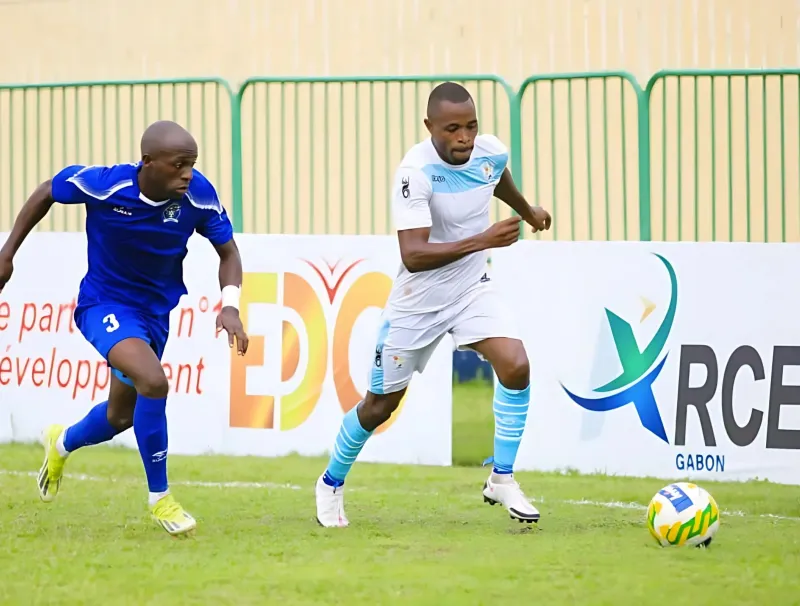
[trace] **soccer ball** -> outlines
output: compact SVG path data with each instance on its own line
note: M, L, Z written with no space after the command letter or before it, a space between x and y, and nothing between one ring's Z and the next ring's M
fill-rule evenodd
M706 547L710 544L720 525L720 513L717 503L707 491L693 483L679 482L668 485L656 493L650 501L647 511L647 521L649 532L661 546L683 546Z

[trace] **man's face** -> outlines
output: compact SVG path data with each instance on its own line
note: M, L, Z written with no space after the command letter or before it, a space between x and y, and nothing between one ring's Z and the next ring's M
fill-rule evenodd
M472 100L460 103L454 103L447 101L442 101L438 103L435 109L425 122L437 150L446 162L456 165L465 163L470 159L478 129L478 123L475 106Z
M182 149L180 150L168 150L152 156L144 156L143 161L143 167L147 170L148 178L152 187L162 192L167 197L171 199L181 199L188 190L193 174L193 168L197 160L197 150Z

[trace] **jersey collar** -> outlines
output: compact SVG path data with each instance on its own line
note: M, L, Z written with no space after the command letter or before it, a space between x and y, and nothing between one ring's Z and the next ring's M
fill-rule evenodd
M134 177L133 182L138 193L138 198L143 202L151 206L155 207L159 207L164 205L171 201L170 199L165 200L161 201L154 201L150 199L144 194L143 194L139 188L138 181L138 174L142 166L142 162L140 161L134 164L135 169L135 173Z

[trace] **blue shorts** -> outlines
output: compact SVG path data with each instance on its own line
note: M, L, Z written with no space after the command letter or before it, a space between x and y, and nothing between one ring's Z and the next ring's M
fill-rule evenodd
M96 303L77 307L74 314L76 325L85 338L107 362L110 350L118 343L129 338L138 338L150 344L160 361L169 336L169 314L159 315L151 315L124 305ZM112 373L125 383L132 386L132 381L109 363Z

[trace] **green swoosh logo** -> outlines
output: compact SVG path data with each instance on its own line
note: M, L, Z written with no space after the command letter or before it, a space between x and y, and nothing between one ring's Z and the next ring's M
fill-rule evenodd
M661 260L669 273L671 289L670 303L666 314L660 326L644 351L640 351L636 342L633 330L630 324L606 308L606 313L621 365L623 370L620 375L606 384L595 389L596 392L611 392L631 384L645 374L658 358L663 350L674 320L677 304L677 277L672 265L661 255L652 253Z

